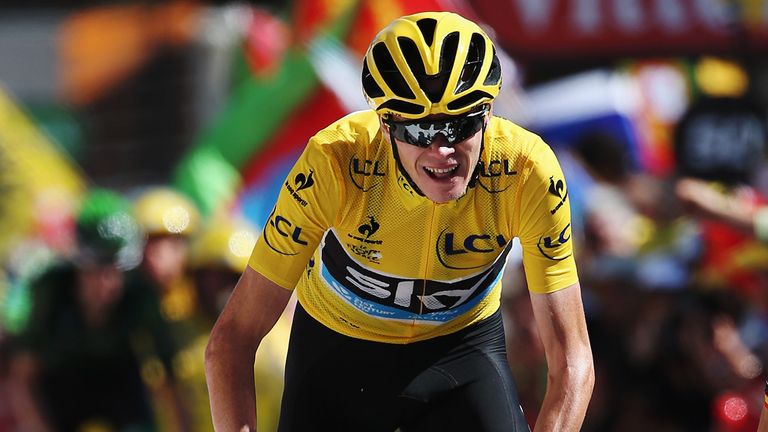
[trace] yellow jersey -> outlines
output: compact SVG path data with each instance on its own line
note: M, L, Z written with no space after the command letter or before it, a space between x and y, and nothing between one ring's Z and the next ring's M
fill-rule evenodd
M382 136L376 112L365 111L349 114L313 136L287 178L249 261L249 266L283 288L296 289L299 303L314 319L337 332L354 338L391 343L409 343L452 333L492 315L499 308L502 274L514 236L520 239L529 291L547 294L578 282L572 247L568 193L563 174L551 148L536 135L502 118L490 118L475 176L463 197L448 203L435 203L414 191L395 160L391 146Z

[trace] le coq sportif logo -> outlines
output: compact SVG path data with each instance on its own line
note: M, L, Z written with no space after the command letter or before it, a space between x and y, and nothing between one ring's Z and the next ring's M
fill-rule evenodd
M313 177L314 171L310 169L309 174L305 175L304 173L300 173L295 176L294 183L296 188L295 189L296 192L306 189L314 185L314 181Z
M373 235L380 228L380 224L376 220L374 216L369 216L369 222L363 224L358 227L358 232L362 235L364 235L366 239Z

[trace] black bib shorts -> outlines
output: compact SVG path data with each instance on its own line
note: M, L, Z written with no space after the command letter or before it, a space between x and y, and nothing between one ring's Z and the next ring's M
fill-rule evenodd
M388 432L467 431L483 431L526 432L530 430L520 406L514 381L507 363L504 333L500 311L483 321L453 334L404 345L366 341L345 336L326 328L312 317L298 304L294 317L286 368L285 385L280 418L279 432L334 431L384 431Z

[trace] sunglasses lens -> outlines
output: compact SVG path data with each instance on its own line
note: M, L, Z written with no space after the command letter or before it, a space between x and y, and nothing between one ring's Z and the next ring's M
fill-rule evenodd
M477 132L482 126L486 110L482 110L468 115L429 122L417 121L398 122L389 120L388 125L396 139L422 148L427 148L439 134L443 135L448 145L453 146L460 142L465 140Z

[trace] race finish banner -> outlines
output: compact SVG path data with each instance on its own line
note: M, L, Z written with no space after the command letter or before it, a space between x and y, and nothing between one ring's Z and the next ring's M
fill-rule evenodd
M735 0L731 1L713 0L467 0L479 18L493 28L500 45L514 58L531 60L560 58L680 54L713 53L726 51L755 52L768 48L768 0Z

